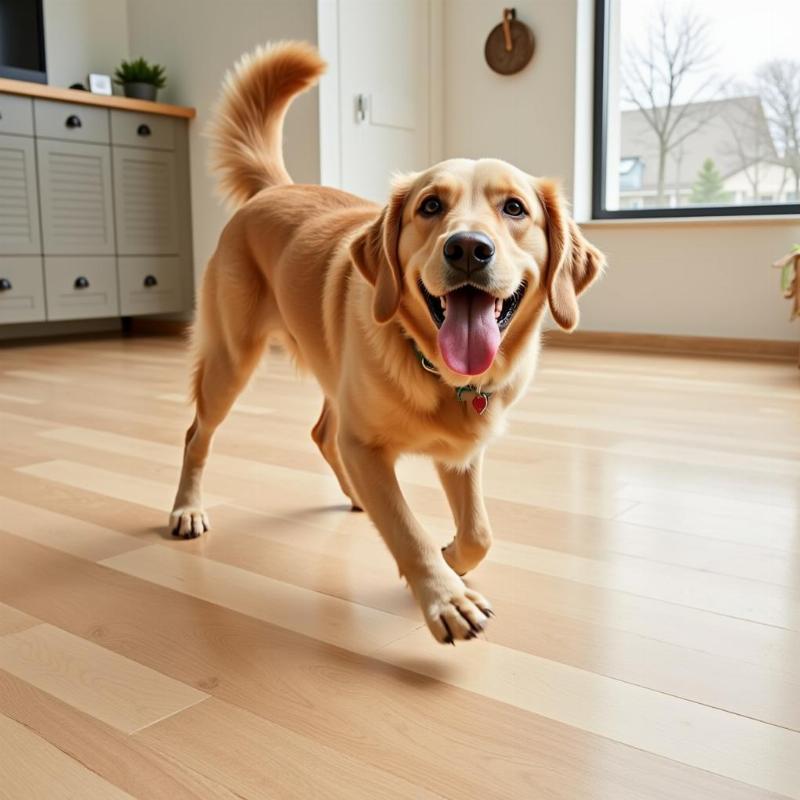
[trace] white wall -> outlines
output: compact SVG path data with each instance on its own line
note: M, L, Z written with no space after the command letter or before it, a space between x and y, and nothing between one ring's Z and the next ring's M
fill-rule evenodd
M190 126L192 212L193 216L195 275L199 276L213 251L221 229L230 216L215 193L215 182L208 174L208 145L202 133L207 124L224 75L242 53L270 40L297 38L317 42L316 0L129 0L127 5L130 54L165 64L168 84L159 99L197 108L197 116ZM316 91L298 98L287 115L284 144L286 163L291 175L298 182L319 182L320 153L318 107Z
M121 61L128 57L127 0L45 0L44 7L45 40L48 80L52 86L67 87L76 82L86 83L88 72L111 74Z
M445 0L444 41L445 71L444 156L499 156L534 174L558 176L584 216L591 177L587 153L591 76L591 25L586 25L594 0L517 0L518 17L533 28L538 45L533 62L520 74L508 78L495 75L483 60L483 44L491 28L501 20L503 0ZM794 340L800 338L800 326L788 322L789 306L780 296L777 271L768 266L800 239L800 219L787 222L667 222L660 224L586 224L585 233L610 256L607 276L582 299L582 330Z

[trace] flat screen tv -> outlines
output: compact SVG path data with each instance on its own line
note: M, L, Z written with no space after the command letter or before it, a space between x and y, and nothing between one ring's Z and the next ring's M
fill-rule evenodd
M42 0L0 0L0 77L47 83L44 38L43 9Z

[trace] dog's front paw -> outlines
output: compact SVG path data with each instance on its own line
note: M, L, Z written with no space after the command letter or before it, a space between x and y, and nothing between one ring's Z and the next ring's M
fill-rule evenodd
M446 546L442 548L442 553L447 563L459 576L463 576L478 566L485 556L489 547L475 547L469 548L462 545L457 538L455 539Z
M171 512L169 524L169 529L172 535L176 537L189 539L198 537L209 530L209 523L207 514L202 508L194 507L178 507Z
M485 525L478 524L457 532L456 537L445 547L441 550L447 563L458 575L462 576L476 568L486 556L492 543L492 534L490 528Z
M411 586L422 610L428 627L436 640L441 643L455 644L455 640L470 640L482 631L493 614L490 603L479 593L465 586L462 580L447 567L443 567L414 582Z

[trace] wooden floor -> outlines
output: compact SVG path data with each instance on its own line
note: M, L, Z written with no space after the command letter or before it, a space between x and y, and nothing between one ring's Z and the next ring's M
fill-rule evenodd
M182 436L191 414L184 402L187 369L181 342L151 337L0 348L0 798L102 798L414 798L661 800L800 798L800 372L791 364L545 350L538 382L514 413L509 433L491 449L485 481L497 540L489 558L468 581L491 599L498 614L482 639L453 648L435 645L366 516L349 513L308 433L320 406L318 391L273 354L219 434L207 481L213 533L200 541L174 542L163 530L177 478ZM411 505L443 543L452 529L431 467L412 460L400 467Z

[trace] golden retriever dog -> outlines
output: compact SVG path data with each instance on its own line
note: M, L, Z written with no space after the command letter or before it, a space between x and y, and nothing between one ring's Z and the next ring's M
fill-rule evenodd
M482 462L487 441L502 431L509 407L526 391L537 362L541 322L547 306L559 327L572 330L578 322L577 297L603 269L603 258L571 221L555 185L495 159L451 159L416 174L398 177L385 208L335 188L293 184L282 159L282 124L291 99L314 84L325 67L316 49L303 43L283 42L244 57L227 78L213 128L215 162L224 192L239 206L225 228L203 277L194 335L196 416L186 436L182 474L169 526L176 537L196 537L209 529L201 497L201 480L212 437L250 377L269 339L277 336L318 381L326 399L311 434L355 509L364 509L381 534L416 599L433 636L442 644L470 639L483 629L492 613L490 602L461 579L485 557L493 537L481 490ZM415 518L396 479L395 463L402 454L423 454L433 459L454 517L455 538L440 549Z

